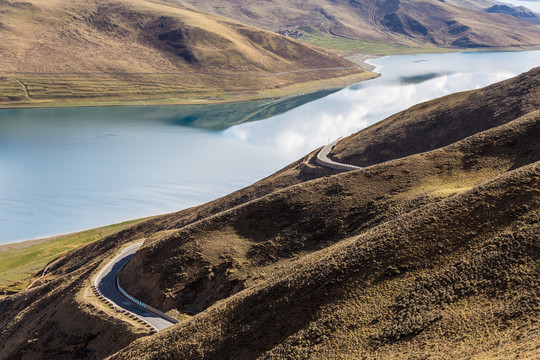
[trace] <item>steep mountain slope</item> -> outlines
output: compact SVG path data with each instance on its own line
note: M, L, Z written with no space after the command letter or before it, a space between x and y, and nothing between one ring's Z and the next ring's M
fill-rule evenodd
M517 18L524 21L529 22L536 25L540 24L540 16L527 8L522 6L517 7L513 7L506 5L495 5L484 10L489 13L495 13L506 14Z
M315 0L291 2L282 0L258 1L249 1L229 0L217 2L205 0L174 0L178 3L222 15L274 31L298 27L313 31L318 31L338 37L350 38L365 41L388 42L411 46L478 47L512 47L540 45L540 29L511 17L495 14L488 14L482 11L452 5L436 0L339 0L335 1L325 0ZM477 1L468 1L469 8L481 4Z
M509 80L476 91L459 93L417 105L403 112L397 114L339 142L329 156L335 160L362 166L366 166L401 157L430 150L450 144L473 134L505 123L518 117L540 108L540 67L530 72ZM449 127L455 130L449 132Z
M444 2L451 5L473 9L484 9L490 7L494 5L494 2L489 0L444 0Z
M483 89L435 100L394 116L385 133L375 135L382 144L389 139L385 134L401 134L400 121L412 129L409 118L416 122L420 136L410 130L401 140L410 143L426 137L432 141L420 143L415 152L404 158L397 146L386 161L355 172L337 173L313 164L312 154L252 186L202 206L153 219L76 250L54 262L29 290L0 301L0 354L7 358L102 358L123 349L112 358L349 358L436 357L440 358L538 356L540 287L538 280L539 250L537 238L540 214L540 107L534 94L540 90L540 68L518 77ZM103 306L88 293L88 282L101 263L114 254L125 243L146 238L145 244L119 276L122 286L141 299L176 316L179 312L194 315L164 332L132 342L148 333ZM427 108L447 129L443 132L430 121L421 121ZM477 125L461 131L462 123L450 119L458 113ZM476 112L482 102L492 112ZM448 145L448 134L457 132L458 136Z
M539 338L529 335L540 330L529 318L538 319L540 285L537 280L540 250L537 241L540 198L540 111L536 109L503 125L479 133L441 149L375 165L370 168L319 179L288 188L176 230L154 234L122 272L120 281L132 294L165 310L173 308L198 315L154 337L131 346L114 358L127 358L145 355L149 358L255 358L396 356L406 348L416 356L428 355L460 357L498 352L497 341L509 350L520 345L506 335L510 331L524 338L526 354L533 356ZM478 337L486 327L495 327L488 335Z
M75 1L68 2L31 0L27 2L16 2L1 0L0 8L0 102L41 102L52 99L80 99L100 97L116 99L129 99L133 97L201 99L229 92L240 95L261 90L278 89L294 85L298 90L305 83L342 77L341 82L353 82L368 76L351 63L337 56L279 35L163 2L140 0L124 0L113 2L107 0Z
M433 204L423 206L351 238L345 238L337 244L304 256L276 270L272 276L217 304L194 318L155 336L132 345L113 358L121 360L145 355L147 359L170 358L331 358L356 357L391 358L408 352L411 357L428 355L449 358L458 358L499 352L501 358L521 351L533 358L538 344L538 325L533 319L538 319L538 281L539 249L537 244L540 169L538 163L511 172L492 181ZM213 268L207 279L221 278ZM346 230L334 225L337 232ZM389 176L400 172L388 171Z

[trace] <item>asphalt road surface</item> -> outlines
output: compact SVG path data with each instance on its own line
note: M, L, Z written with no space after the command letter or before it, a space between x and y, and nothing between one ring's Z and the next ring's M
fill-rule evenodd
M142 242L134 245L130 246L125 249L105 266L98 275L95 280L95 285L103 296L116 305L130 312L143 320L159 331L174 325L174 323L135 304L121 294L116 285L116 277L118 273L142 245Z
M159 331L174 325L171 321L145 309L127 299L118 289L116 283L116 278L118 273L144 243L139 243L127 247L104 267L95 279L95 285L103 296L119 307L130 312L143 320ZM335 162L327 157L330 152L340 139L337 139L323 148L317 156L317 161L320 165L336 169L349 170L359 169L362 167Z
M328 156L329 154L337 144L341 138L338 138L324 147L317 155L316 160L317 163L322 166L334 169L343 170L355 170L363 168L353 165L341 163L331 160Z

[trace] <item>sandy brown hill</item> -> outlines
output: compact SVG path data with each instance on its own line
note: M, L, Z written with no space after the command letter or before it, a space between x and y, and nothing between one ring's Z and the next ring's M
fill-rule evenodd
M367 166L397 158L435 149L452 143L478 132L500 125L536 109L540 108L540 68L536 68L531 71L515 78L476 91L459 93L417 105L397 114L339 142L330 155L334 160L363 166ZM448 128L454 129L448 132Z
M538 349L539 249L537 240L540 173L539 163L535 163L507 173L468 190L393 217L366 231L304 256L276 269L264 279L177 326L127 348L112 358L123 359L144 356L148 359L237 358L381 358L419 357L458 358L491 355L500 358L518 354L534 358ZM357 175L337 175L346 189L349 182L358 182ZM386 174L396 176L402 168L396 163ZM333 223L335 233L348 231ZM209 280L220 277L207 274ZM398 194L409 197L406 190Z
M358 81L363 75L361 70L342 58L277 34L183 8L166 2L140 0L48 1L33 0L22 2L1 0L0 8L0 102L33 101L56 99L108 97L129 99L144 95L185 98L202 98L228 91L237 93L281 88L308 82L343 77L353 77L349 82Z
M349 62L282 36L161 2L126 0L117 2L101 1L74 1L70 2L34 0L26 3L5 1L0 2L2 9L2 55L0 59L0 67L3 71L57 73L98 72L124 73L137 72L183 72L188 71L240 73L245 72L261 73L287 71L315 68L350 66Z
M344 175L316 180L282 190L174 231L169 231L153 236L128 265L120 278L133 295L167 310L173 308L190 313L199 312L216 301L239 291L257 278L263 278L284 260L290 260L311 251L326 247L356 233L361 233L390 218L431 202L440 200L440 196L457 193L508 170L537 161L538 141L530 141L510 153L512 144L522 143L538 136L538 113L513 135L508 129L491 137L479 136L475 142L468 141L459 155L449 151L408 159L392 170L382 164L361 172L355 177ZM431 188L431 182L441 181L440 188ZM501 137L504 143L489 142ZM348 182L340 181L339 178L348 178ZM511 128L518 128L518 121ZM449 182L444 185L445 176Z
M517 112L474 133L463 133L460 140L441 149L418 148L419 153L403 158L397 152L387 161L362 170L334 175L312 163L312 154L252 186L205 205L150 220L139 225L76 250L58 259L31 289L0 301L0 354L6 358L102 358L123 349L116 358L300 358L417 357L461 358L469 356L506 358L518 354L536 357L539 337L538 230L540 192L540 110L531 97L508 96L512 93L538 88L538 68L521 77L519 81L508 81L492 86L493 98L480 98L499 113L510 107ZM148 333L143 329L132 326L91 297L87 287L92 274L126 242L147 239L141 251L121 274L122 285L144 300L172 314L185 313L197 315L160 334L130 343ZM449 132L423 131L442 143L447 133L457 131L458 123L447 122ZM446 114L455 102L449 97L434 101ZM417 120L418 132L432 124ZM466 93L472 98L486 89ZM487 120L472 116L471 121Z
M538 280L539 250L537 241L540 198L540 114L538 110L501 126L477 134L445 148L376 165L366 169L311 181L269 195L178 230L155 234L122 272L121 281L133 294L166 310L173 308L198 315L154 337L131 346L113 358L127 358L145 355L149 358L284 358L296 357L325 358L396 356L406 349L416 356L450 356L455 358L499 351L498 344L517 352L520 344L507 335L509 331L523 338L525 354L533 356L539 338L529 335L537 331L538 308L540 291ZM485 327L494 327L490 334L483 334Z
M482 5L481 1L454 1L450 4L436 0L315 0L290 2L283 0L259 1L227 0L218 2L205 0L175 0L181 4L190 5L195 8L219 14L274 31L299 27L310 31L315 30L340 38L349 38L366 41L389 42L412 46L426 45L456 47L507 47L540 45L540 29L532 25L506 15L488 14L481 10L470 9ZM465 4L468 8L456 6Z

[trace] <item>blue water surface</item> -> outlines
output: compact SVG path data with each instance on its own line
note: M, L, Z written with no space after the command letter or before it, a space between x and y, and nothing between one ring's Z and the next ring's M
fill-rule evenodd
M132 107L0 110L0 243L4 243L71 232L136 218L175 211L206 202L248 185L270 174L314 149L340 136L348 135L415 104L458 91L473 89L506 79L540 65L540 51L464 53L386 57L370 61L383 76L331 93L316 94L310 97L283 101L267 100L238 107Z

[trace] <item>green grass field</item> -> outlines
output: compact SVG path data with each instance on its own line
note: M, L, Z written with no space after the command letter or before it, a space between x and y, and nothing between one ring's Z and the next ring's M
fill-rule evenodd
M415 46L409 46L391 43L368 41L333 36L326 33L315 31L313 29L298 27L308 38L299 40L315 46L344 55L360 54L380 56L397 55L408 55L434 53L466 52L489 51L508 51L531 50L538 50L539 46L525 46L517 48L506 47L472 48L440 47L431 46L427 44Z
M21 291L29 284L29 278L43 268L48 263L64 253L122 230L139 222L145 219L140 219L70 234L39 240L2 245L0 247L0 294Z

